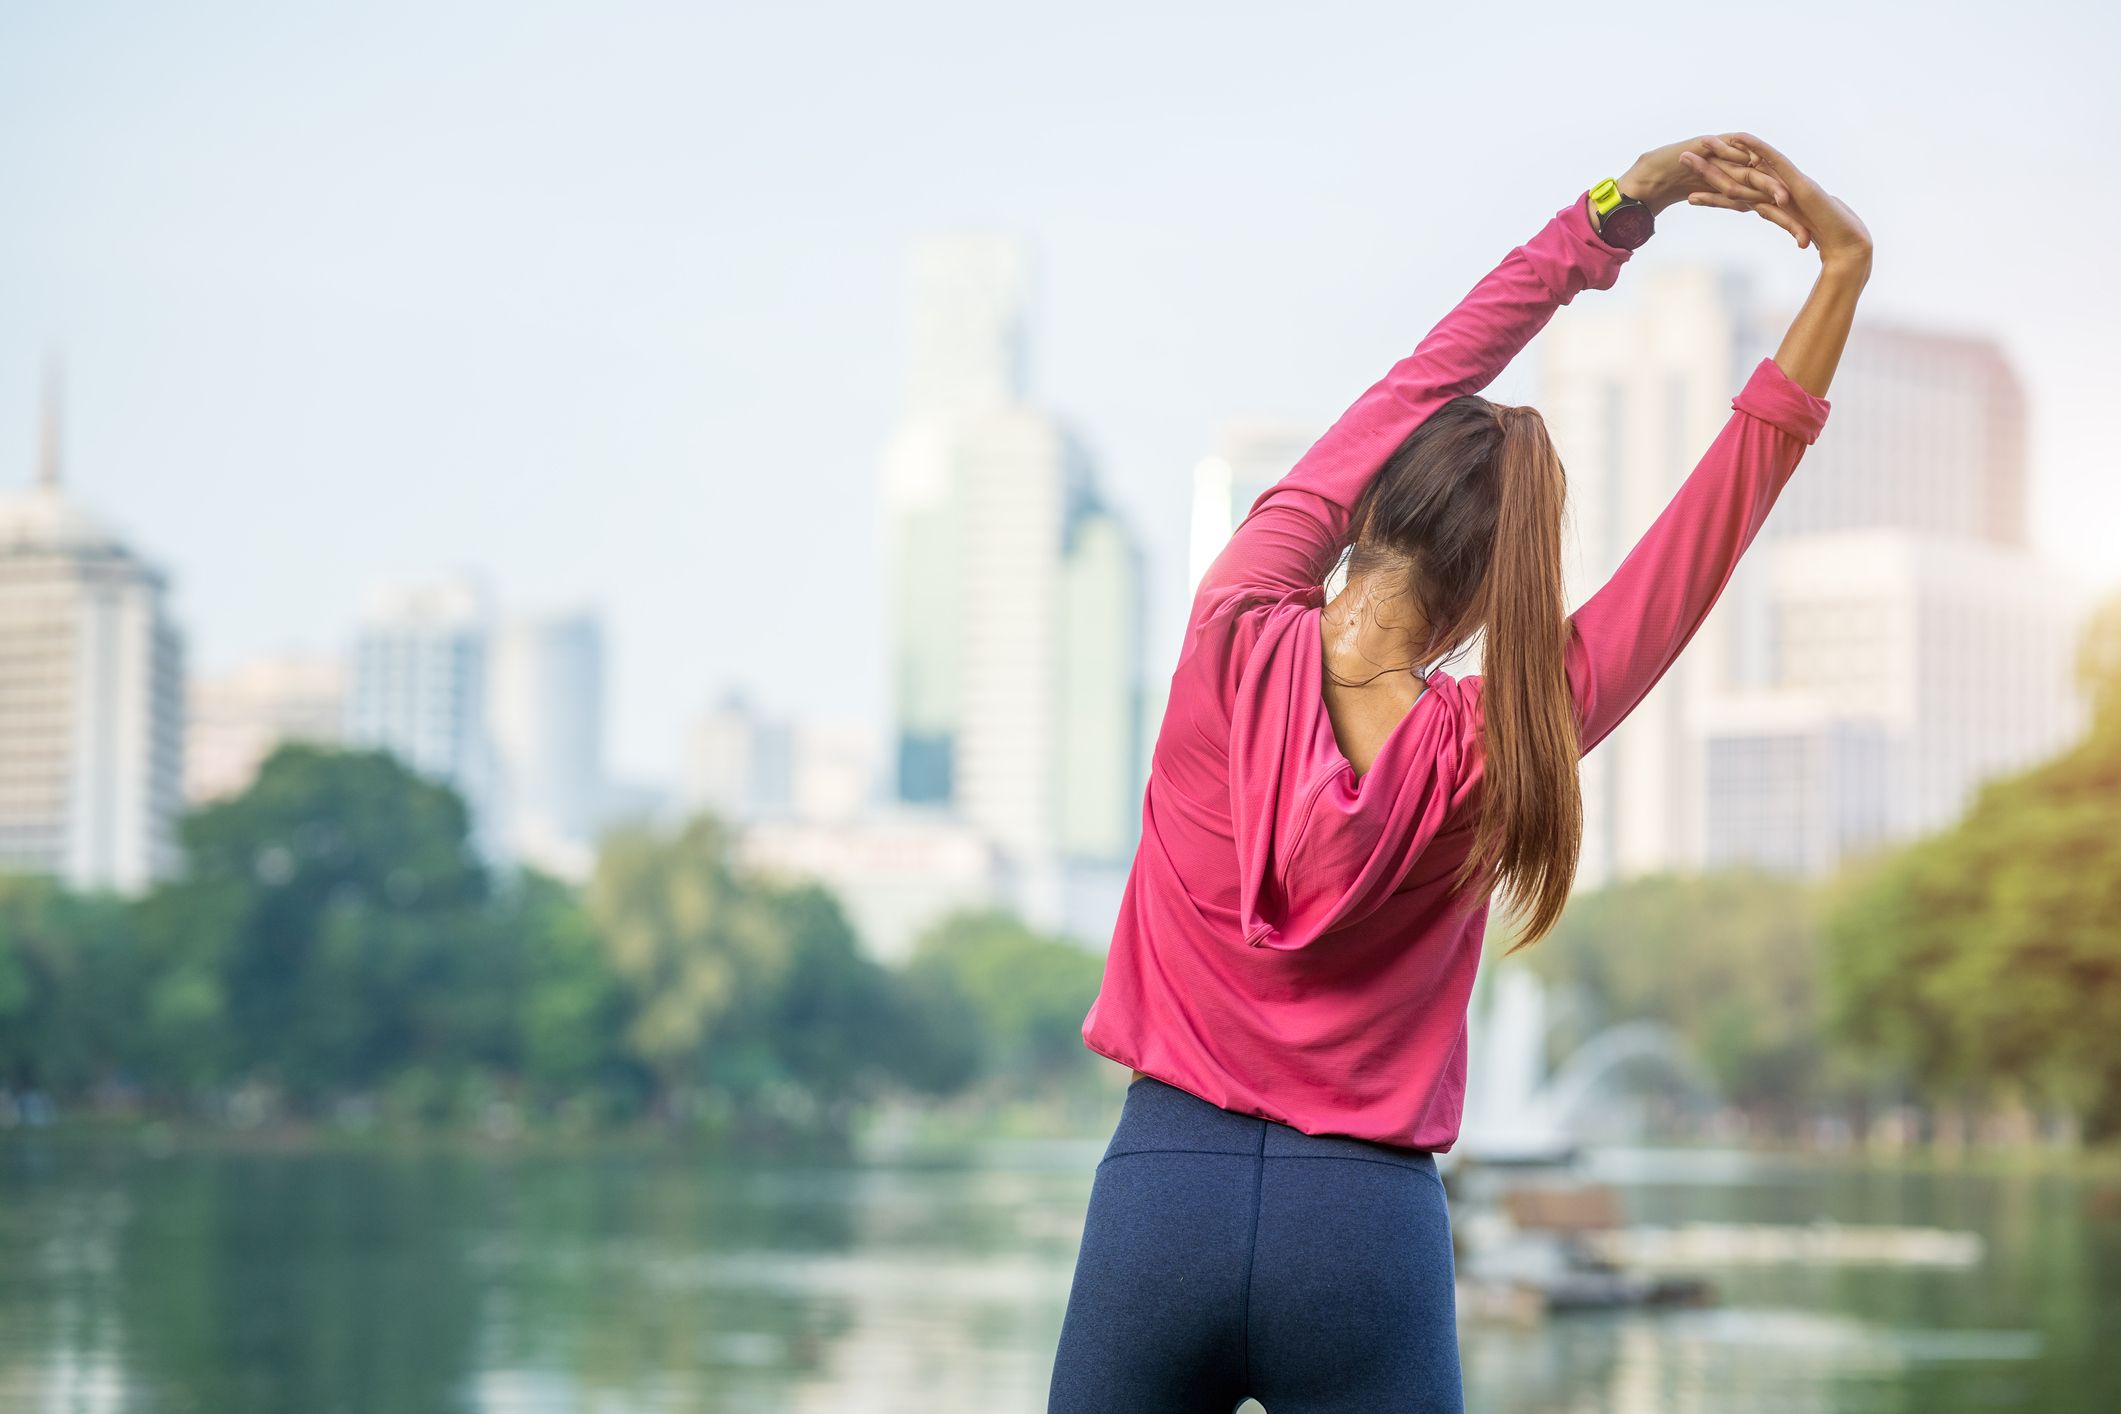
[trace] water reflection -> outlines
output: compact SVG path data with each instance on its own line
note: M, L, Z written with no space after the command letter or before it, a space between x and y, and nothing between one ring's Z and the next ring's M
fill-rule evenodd
M949 1164L789 1168L717 1165L670 1155L520 1156L178 1152L17 1136L0 1139L0 1407L57 1410L1033 1410L1041 1407L1097 1143L998 1146ZM1984 1257L1967 1270L1753 1263L1715 1273L1723 1303L1714 1309L1558 1319L1531 1328L1469 1323L1464 1334L1470 1407L1490 1411L2092 1411L2114 1407L2115 1386L2101 1356L2121 1335L2121 1235L2069 1178L1930 1174L1764 1161L1736 1154L1609 1153L1597 1162L1638 1223L1888 1223L1979 1232Z

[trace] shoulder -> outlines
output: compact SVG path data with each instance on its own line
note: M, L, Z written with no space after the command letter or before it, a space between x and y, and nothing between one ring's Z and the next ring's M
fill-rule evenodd
M1312 621L1322 592L1316 587L1270 594L1256 591L1228 592L1198 603L1181 652L1181 667L1191 663L1214 670L1234 682L1235 675L1277 659L1300 623Z

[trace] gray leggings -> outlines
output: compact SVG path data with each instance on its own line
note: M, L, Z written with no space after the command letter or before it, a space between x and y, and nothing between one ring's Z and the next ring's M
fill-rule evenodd
M1432 1154L1346 1137L1309 1135L1281 1123L1233 1113L1151 1077L1130 1084L1116 1131L1097 1169L1050 1387L1048 1414L1227 1413L1250 1396L1273 1414L1326 1414L1330 1411L1463 1411L1455 1323L1453 1257L1445 1196Z

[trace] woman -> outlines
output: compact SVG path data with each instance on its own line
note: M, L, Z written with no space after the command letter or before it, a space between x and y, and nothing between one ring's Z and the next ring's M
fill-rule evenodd
M1228 1411L1250 1395L1274 1414L1462 1408L1448 1215L1433 1156L1455 1141L1465 1081L1465 1019L1492 892L1522 924L1520 947L1553 926L1573 880L1582 826L1577 764L1654 686L1702 621L1829 411L1825 396L1872 260L1869 234L1853 214L1763 140L1729 133L1646 152L1617 184L1652 212L1680 202L1760 213L1819 251L1819 278L1775 354L1752 371L1726 428L1611 581L1570 618L1562 589L1563 472L1538 413L1475 395L1575 293L1611 286L1629 255L1608 187L1578 198L1503 262L1255 504L1199 587L1154 757L1137 853L1099 992L1082 1028L1088 1047L1134 1069L1117 1127L1096 1175L1049 1394L1049 1411ZM1483 634L1483 673L1456 679L1433 666ZM1346 551L1347 584L1327 603L1320 581Z

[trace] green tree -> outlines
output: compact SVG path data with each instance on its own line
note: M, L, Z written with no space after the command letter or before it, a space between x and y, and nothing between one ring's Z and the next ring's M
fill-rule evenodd
M863 955L836 901L814 885L781 883L740 869L732 862L730 830L711 816L701 816L674 833L641 825L607 838L588 892L588 913L625 996L624 1048L651 1076L666 1102L702 1098L746 1116L797 1105L835 1122L882 1077L891 1057L891 993L884 972Z
M1672 1026L1729 1102L1788 1121L1822 1087L1819 931L1815 894L1801 881L1745 870L1700 876L1664 875L1629 880L1573 899L1553 933L1522 955L1555 990L1559 1005L1552 1041L1562 1051L1615 1023L1648 1018Z
M907 1007L916 1024L961 1041L931 1041L922 1055L925 1076L947 1084L977 1076L998 1078L1011 1085L1036 1087L1080 1075L1098 1061L1082 1044L1082 1021L1097 993L1102 974L1103 957L1068 940L1042 935L1005 911L964 911L946 918L917 939L906 969Z
M1847 881L1832 914L1831 1012L1837 1036L1884 1061L1927 1099L1977 1104L2010 1092L2077 1113L2095 1139L2121 1135L2121 599L2094 618L2080 661L2093 708L2093 728L2077 746L2031 771L1989 784L1956 827L1917 843Z
M0 1087L74 1093L119 1072L137 1028L139 999L124 906L112 897L74 895L49 879L0 876Z
M258 1078L278 1082L298 1104L310 1105L334 1091L372 1087L409 1064L453 1068L497 1057L498 1037L468 1025L500 951L483 915L490 884L470 845L465 807L451 790L419 778L386 754L289 745L269 757L249 791L188 816L181 827L186 873L142 903L136 922L149 971L147 1007L155 1047L180 1078Z

